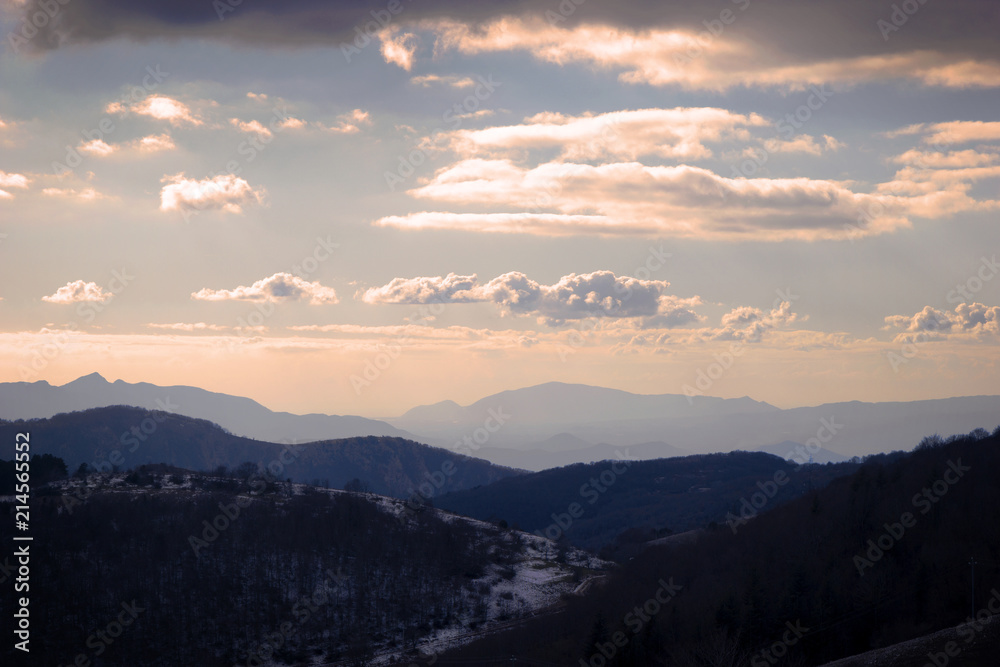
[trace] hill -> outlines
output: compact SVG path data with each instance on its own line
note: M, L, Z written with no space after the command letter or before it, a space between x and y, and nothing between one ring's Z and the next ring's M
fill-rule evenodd
M889 665L900 667L923 667L928 664L954 663L963 667L995 667L997 663L997 649L1000 645L1000 619L993 616L980 621L976 620L911 640L826 664L821 667L875 667ZM993 608L1000 609L1000 597ZM951 654L945 651L950 648Z
M447 656L491 665L498 652L518 647L518 656L557 664L666 665L681 667L759 664L818 665L894 645L967 623L974 609L977 619L991 615L989 604L1000 588L1000 438L1000 428L991 436L983 430L946 440L928 439L910 454L872 456L857 471L743 524L735 535L724 527L703 532L696 540L648 548L585 599L572 602L565 613L483 641ZM1000 649L996 634L984 635L980 653L994 660ZM667 603L654 597L664 580L681 588ZM926 655L891 664L923 666L930 658ZM977 560L974 590L970 578L969 558Z
M728 513L758 513L758 507L743 508L743 500L768 490L765 506L771 508L822 486L858 467L854 464L800 466L772 455L750 451L641 461L625 459L573 465L507 478L486 486L448 493L434 500L437 506L480 519L502 519L527 531L538 531L554 539L564 535L574 545L594 550L617 543L640 543L673 532L705 527L712 522L724 523ZM572 505L579 506L574 516L569 512Z
M56 415L47 419L20 421L0 421L0 438L13 443L16 431L31 431L32 453L51 454L64 460L72 473L83 463L97 470L110 470L114 465L126 470L144 464L165 463L187 469L209 471L222 466L233 468L245 462L255 463L278 478L306 482L320 480L339 488L351 479L359 479L373 491L404 498L425 487L424 495L432 496L440 490L461 489L492 482L518 472L488 462L396 437L376 436L354 437L292 445L259 441L235 435L210 422L166 412L123 406L114 406Z
M551 609L606 564L578 551L555 552L545 540L431 509L411 513L404 501L368 494L326 490L302 485L236 479L142 468L130 474L94 474L39 488L31 511L30 575L31 664L172 667L179 664L212 667L243 665L367 664L436 652ZM0 537L10 544L13 530L13 501L0 505L10 516L0 529ZM9 664L17 664L11 641L0 650ZM12 615L3 624L11 637Z

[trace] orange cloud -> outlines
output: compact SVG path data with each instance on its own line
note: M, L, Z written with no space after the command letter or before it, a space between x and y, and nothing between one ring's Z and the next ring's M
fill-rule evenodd
M95 282L86 282L82 280L77 280L68 283L57 290L54 294L42 297L42 301L49 303L65 305L80 302L104 302L112 298L113 294L107 292Z
M625 83L722 91L733 87L748 86L801 89L811 84L853 84L894 79L915 79L926 85L953 88L1000 86L1000 63L976 60L962 54L922 50L894 54L846 57L804 62L801 54L786 54L762 43L741 39L733 33L718 39L706 39L704 31L681 29L634 30L599 24L582 24L569 28L557 27L540 18L503 17L477 27L450 20L424 22L423 26L437 33L436 53L451 50L466 54L523 50L540 60L560 65L578 63L600 69L620 70L619 80Z
M494 127L478 130L458 130L447 135L452 149L464 156L481 155L484 151L505 152L535 149L558 149L562 158L582 160L608 156L634 160L643 155L652 155L671 158L704 158L712 155L712 151L704 144L729 139L748 139L747 128L770 125L758 114L741 115L717 108L686 108L658 109L652 108L575 116L547 112L528 118L520 125Z
M180 211L220 209L232 213L242 213L242 207L248 204L255 204L263 202L263 190L255 189L244 179L231 174L224 174L200 180L185 178L183 173L164 177L163 181L168 183L161 190L161 200L160 211Z
M151 95L138 104L128 105L118 102L109 104L106 109L110 113L125 114L130 112L160 120L165 120L174 125L188 124L193 125L202 125L203 121L195 116L187 105L175 99L162 95Z
M335 304L339 302L334 289L320 285L318 282L310 282L286 272L281 272L257 281L249 286L240 286L231 290L219 290L204 288L191 295L193 299L207 301L225 301L230 300L264 302L297 301L307 300L310 305L320 305Z
M441 170L427 183L408 192L416 198L456 204L521 209L513 212L459 213L423 212L379 218L374 225L408 229L427 228L562 235L581 233L609 235L662 235L705 238L788 239L812 240L884 233L910 224L904 217L912 201L893 195L856 193L843 182L802 178L726 178L704 168L689 166L648 166L633 162L596 165L553 162L526 169L506 160L471 159ZM879 210L859 229L856 222L862 211Z

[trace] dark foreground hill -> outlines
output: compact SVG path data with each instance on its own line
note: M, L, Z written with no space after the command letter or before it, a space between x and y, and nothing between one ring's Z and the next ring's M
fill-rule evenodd
M182 468L209 471L221 466L234 468L244 462L256 463L275 477L303 482L317 481L338 488L353 479L360 479L373 492L405 498L424 485L424 495L432 495L435 491L467 488L495 481L518 472L477 459L400 438L383 436L356 437L293 445L265 442L237 436L210 422L170 413L123 406L113 406L56 415L47 419L20 421L0 421L0 438L13 444L16 432L30 431L32 452L52 454L63 459L72 473L83 463L97 470L109 470L115 465L124 470L144 464L165 463Z
M826 664L821 667L882 667L890 665L894 667L915 667L957 665L968 667L994 667L998 662L997 649L1000 645L1000 617L993 615L989 618L979 619L904 642ZM1000 609L1000 599L996 600L992 609Z
M0 540L28 550L28 581L29 655L16 651L10 638L0 650L3 665L130 667L305 665L369 665L374 657L396 658L459 643L498 624L514 623L555 604L604 565L584 552L561 553L559 563L545 540L427 508L408 512L405 500L270 481L232 479L152 466L127 473L94 474L36 488L30 513L32 542L13 542L15 505L11 498L0 504ZM12 587L20 559L9 551L0 557L5 585ZM13 607L4 606L4 635L13 638Z
M927 441L908 456L874 456L854 473L741 525L735 535L724 527L704 533L695 543L649 548L588 597L571 603L565 612L446 655L443 664L453 657L493 666L495 657L512 653L552 664L576 665L704 667L709 666L818 665L964 625L964 636L979 636L978 623L1000 609L1000 429L990 436L984 430L943 442ZM995 666L1000 650L996 633L986 634L963 656L964 643L930 649L937 661L926 655L902 662L876 662L880 665L947 665ZM682 587L672 598L662 594L663 582ZM973 590L969 560L977 560Z
M437 506L474 518L502 520L530 532L538 531L554 540L564 535L572 544L596 551L609 545L620 555L633 555L627 546L714 523L726 523L726 517L752 516L828 484L832 479L855 471L857 463L800 466L773 455L757 452L735 452L644 461L618 460L572 465L504 479L487 486L449 493L433 500Z

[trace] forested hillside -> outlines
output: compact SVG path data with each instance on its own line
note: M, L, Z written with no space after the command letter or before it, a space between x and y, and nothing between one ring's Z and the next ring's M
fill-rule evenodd
M671 534L707 526L710 522L725 523L727 516L751 516L825 485L835 478L853 471L858 465L851 463L800 466L770 454L749 451L642 461L622 460L573 465L505 479L487 486L447 494L435 500L436 505L458 513L483 519L502 519L527 531L538 531L555 540L564 535L573 544L596 551L608 546L608 556L614 553L628 557L636 550L627 546Z
M32 453L48 453L62 458L73 473L83 463L96 470L129 469L145 464L165 463L192 470L213 470L220 466L232 468L244 462L254 462L277 478L328 485L337 488L354 479L360 480L372 491L398 497L408 497L425 485L424 496L488 483L519 472L453 452L394 437L382 436L358 437L309 443L270 443L237 436L210 422L170 413L123 406L114 406L56 415L49 419L0 421L0 438L13 443L16 432L31 431Z
M965 623L974 611L989 616L988 602L1000 587L1000 429L992 435L980 430L967 436L926 440L916 451L903 457L874 456L854 473L741 525L736 534L722 525L692 544L651 548L635 558L592 595L571 605L565 613L454 653L461 658L479 657L485 666L506 647L518 646L518 654L558 664L659 665L690 667L782 664L793 666L817 665ZM683 587L667 604L650 603L663 580ZM948 664L993 666L999 645L986 658L958 660ZM976 559L974 602L969 561ZM964 627L965 636L977 636L976 621Z
M404 501L363 493L339 492L257 478L251 481L200 475L155 466L125 474L94 474L39 488L32 507L31 578L32 665L92 664L154 667L260 665L272 657L286 664L304 664L316 657L330 663L364 665L377 655L417 655L418 648L453 643L484 626L516 620L558 601L560 593L571 591L602 563L581 552L558 552L536 537L445 514L433 509L410 510ZM13 527L13 503L4 503L0 538L9 544ZM11 657L10 642L2 651Z

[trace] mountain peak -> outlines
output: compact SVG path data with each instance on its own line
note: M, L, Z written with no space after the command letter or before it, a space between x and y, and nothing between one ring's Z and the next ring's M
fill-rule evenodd
M65 387L71 387L75 388L101 386L109 384L107 380L98 372L95 372L81 377L62 386Z

